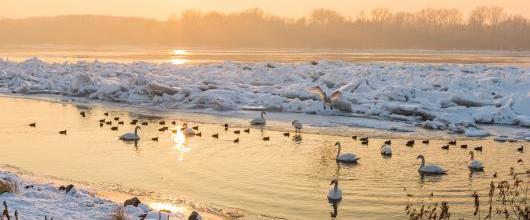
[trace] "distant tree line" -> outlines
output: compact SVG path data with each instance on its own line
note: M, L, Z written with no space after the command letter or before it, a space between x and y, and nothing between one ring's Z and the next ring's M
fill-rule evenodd
M348 18L332 10L324 9L313 10L307 17L288 18L271 15L259 9L251 9L236 13L203 12L191 10L186 11L178 16L172 16L165 21L143 18L87 15L76 15L52 17L39 17L23 19L0 19L0 44L66 44L89 45L130 45L163 46L213 47L284 48L347 48L370 49L479 49L502 50L530 50L530 23L528 19L520 15L507 14L502 8L495 6L482 6L473 9L466 18L458 9L436 9L428 8L413 12L393 12L385 8L376 8L369 12L361 12L354 18Z

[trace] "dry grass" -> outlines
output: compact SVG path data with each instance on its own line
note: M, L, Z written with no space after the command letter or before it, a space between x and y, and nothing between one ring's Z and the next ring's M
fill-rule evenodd
M16 193L17 190L16 185L15 183L2 179L0 179L0 194L7 193Z
M123 206L120 206L117 210L115 214L114 213L114 218L112 219L117 220L125 220L127 219L125 215L125 211Z

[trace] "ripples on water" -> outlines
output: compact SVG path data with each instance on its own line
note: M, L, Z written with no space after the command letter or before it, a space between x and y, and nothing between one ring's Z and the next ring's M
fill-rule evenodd
M127 122L116 131L111 131L108 125L100 127L98 121L106 110L101 108L84 109L68 104L12 98L0 98L0 142L2 146L2 163L9 164L42 176L49 176L81 182L103 188L120 189L124 191L141 192L156 205L161 201L180 201L184 198L194 201L196 205L205 203L216 209L237 208L249 219L262 218L269 216L291 219L328 219L333 210L326 198L330 180L338 175L344 196L338 207L338 219L380 219L405 218L404 209L408 202L423 201L430 203L445 201L449 202L452 217L472 217L473 200L470 196L476 189L483 196L487 195L490 181L508 179L509 167L514 167L518 170L526 170L529 156L528 150L523 153L516 152L517 146L524 145L525 149L530 149L528 142L510 143L498 143L488 139L461 140L458 144L469 144L468 151L452 145L449 151L440 148L448 140L433 140L427 145L417 141L415 147L405 147L405 139L392 139L393 154L392 158L381 158L379 150L385 139L371 139L367 147L349 137L303 133L300 140L282 136L283 132L253 127L248 135L243 132L239 135L233 133L234 127L225 132L223 125L213 124L198 124L203 137L186 138L179 130L175 135L172 131L158 132L158 121L165 120L170 129L177 129L187 119L159 118L139 118L150 122L149 126L143 126L139 133L142 138L136 145L118 140L118 136L125 132L133 131L134 126L127 123L137 116L131 113L116 111L109 113ZM415 159L418 154L424 154L428 163L436 163L448 170L448 176L420 178L417 171L420 161ZM358 165L340 165L335 162L336 149L333 145L337 140L342 142L343 152L353 152L362 158ZM484 152L475 152L475 158L484 161L485 172L471 174L467 168L469 148L484 145ZM34 120L37 124L36 129L25 126ZM87 111L87 118L81 118L79 111ZM64 136L56 132L68 129L68 135ZM176 207L166 202L157 206ZM213 133L219 133L220 139L211 138ZM499 179L491 177L495 171L499 173ZM270 136L270 141L262 141L263 136ZM150 140L155 136L159 137L158 143ZM239 136L240 144L232 141ZM176 126L171 125L170 120L176 120ZM520 158L526 161L522 163L515 162Z

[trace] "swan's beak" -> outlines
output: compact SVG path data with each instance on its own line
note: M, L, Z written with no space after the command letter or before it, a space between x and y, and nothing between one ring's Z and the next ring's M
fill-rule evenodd
M418 155L416 159L420 159L421 157L421 155L419 155L419 157Z
M333 185L336 181L337 180L332 180L330 183L330 185Z

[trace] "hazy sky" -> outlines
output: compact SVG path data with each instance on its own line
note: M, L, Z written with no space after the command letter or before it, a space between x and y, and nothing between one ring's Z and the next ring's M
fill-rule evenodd
M526 17L530 17L530 0L369 0L252 0L0 0L0 18L20 18L38 16L50 16L70 14L95 14L148 17L160 19L166 19L169 15L182 12L187 9L212 10L227 12L239 11L253 7L261 8L272 14L291 17L306 16L310 10L317 8L327 8L335 10L349 17L355 17L360 10L368 11L376 7L386 7L394 11L414 11L421 8L431 7L436 8L444 8L455 7L466 13L475 7L481 5L495 5L503 7L507 12L521 14Z

